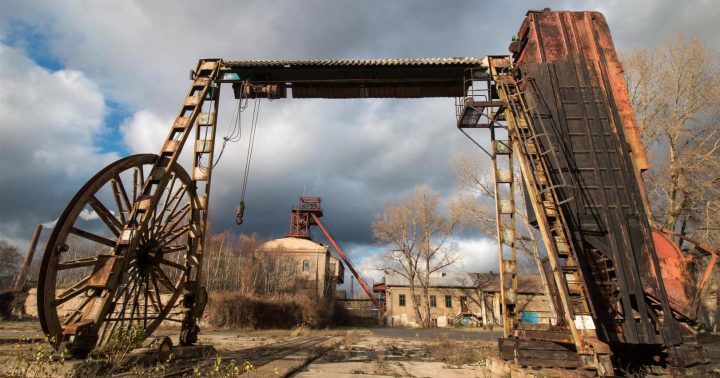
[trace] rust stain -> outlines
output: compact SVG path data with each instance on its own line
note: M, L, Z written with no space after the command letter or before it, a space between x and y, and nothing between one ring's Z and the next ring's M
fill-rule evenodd
M581 55L597 72L597 77L607 78L614 101L622 123L623 130L637 169L643 172L650 167L641 139L631 105L622 66L618 59L606 20L600 12L552 12L547 9L542 12L529 12L519 30L518 39L511 44L510 50L516 63L556 62L568 59L578 59Z
M691 277L687 269L687 260L674 242L666 235L658 231L653 230L652 235L655 248L660 265L661 274L665 287L669 301L673 309L691 318L695 316L695 310L693 304L696 290L688 278ZM655 269L649 269L648 273L651 277L655 277ZM646 287L647 291L652 292L651 287Z

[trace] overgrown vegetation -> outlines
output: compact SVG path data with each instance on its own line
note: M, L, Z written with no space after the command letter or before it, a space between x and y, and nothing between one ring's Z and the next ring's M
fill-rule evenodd
M301 290L294 294L258 295L239 292L227 292L211 293L206 315L208 322L212 325L218 327L271 328L288 328L297 327L302 325L312 327L322 327L328 325L333 320L334 304L316 300L314 291Z
M48 376L58 376L62 375L65 361L66 353L55 354L51 347L49 338L27 338L23 337L12 345L11 353L0 360L1 369L0 375L9 377Z

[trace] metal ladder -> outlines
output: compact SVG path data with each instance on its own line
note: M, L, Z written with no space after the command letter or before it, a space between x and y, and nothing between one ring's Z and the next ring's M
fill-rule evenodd
M466 70L464 83L465 97L456 100L457 128L476 144L491 158L493 165L493 174L496 226L500 270L499 275L504 336L509 337L517 325L519 315L516 310L518 288L516 231L515 190L513 150L503 109L504 103L497 96L497 92L492 83L492 76L486 66ZM463 129L488 129L491 137L491 147L489 152L468 135ZM509 57L496 58L509 64Z
M199 290L204 240L207 222L208 198L213 159L213 146L216 128L216 116L218 108L219 86L215 81L217 77L222 63L220 59L207 59L200 61L191 75L192 84L175 119L161 150L160 155L140 189L140 196L128 217L128 221L119 238L116 254L123 255L135 249L143 231L155 215L154 210L166 189L170 171L178 159L182 149L195 125L195 136L192 178L199 196L199 215L194 210L188 215L193 219L199 219L200 228L190 230L191 237L188 243L197 244L197 255L195 259L187 259L186 297L183 303L187 305L182 325L181 343L187 344L197 328L193 315L193 308L196 300L194 296ZM103 306L102 318L110 309L111 301L107 300ZM211 103L208 112L203 112L203 106L207 100ZM204 188L199 186L199 182L205 182Z
M547 253L555 283L558 289L564 320L563 326L568 327L579 354L593 357L585 362L607 372L612 372L609 356L609 348L598 340L593 321L590 300L584 280L569 238L569 230L560 207L573 200L572 196L564 199L558 189L569 187L559 164L559 159L546 136L535 128L532 111L536 109L527 105L526 93L522 92L509 66L503 62L492 60L491 71L501 98L506 104L505 115L507 120L510 143L517 154L530 199ZM537 120L542 123L542 115ZM497 168L496 176L500 175Z
M496 218L496 228L498 240L498 250L500 266L500 285L503 313L503 325L505 338L509 336L516 327L519 316L516 309L518 288L516 230L515 191L513 148L508 126L493 121L490 125L491 149L491 157L493 164L494 187Z

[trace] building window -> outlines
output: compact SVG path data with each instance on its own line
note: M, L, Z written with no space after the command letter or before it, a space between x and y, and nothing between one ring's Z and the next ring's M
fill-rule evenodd
M435 295L431 295L430 298L430 306L433 307L437 307L437 302L436 297Z
M309 272L310 270L310 260L303 260L303 272Z
M415 305L419 306L421 303L420 296L418 295L414 295L413 297L413 301Z
M399 294L399 306L403 307L406 306L406 298L404 294Z
M448 308L452 308L452 296L448 295L446 295L445 298L445 307Z

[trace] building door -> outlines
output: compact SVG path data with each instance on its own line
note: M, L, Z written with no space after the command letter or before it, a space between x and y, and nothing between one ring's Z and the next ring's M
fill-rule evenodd
M460 297L461 312L464 313L468 313L469 311L467 304L467 297L463 296Z

